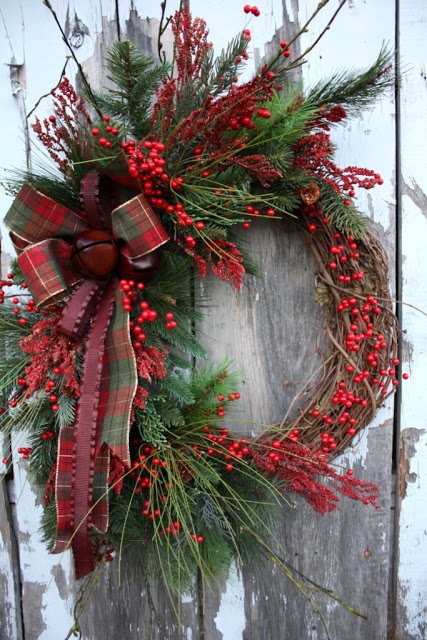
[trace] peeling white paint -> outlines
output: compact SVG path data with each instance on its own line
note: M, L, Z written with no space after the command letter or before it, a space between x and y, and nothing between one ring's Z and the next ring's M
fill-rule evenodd
M417 443L412 439L410 447L407 451L410 455L408 476L415 472L417 477L415 482L406 482L406 496L402 501L400 510L399 579L399 588L402 607L406 613L405 632L415 639L426 637L420 634L420 623L424 623L424 631L427 632L427 601L425 596L427 590L427 448L427 432L421 433ZM405 431L401 437L405 440Z
M189 594L184 594L181 598L182 605L183 604L193 604L194 602L194 597Z
M217 614L215 618L216 627L223 635L224 640L238 639L241 638L246 626L244 607L244 599L243 582L241 577L234 562L231 565L225 593L222 596L220 606Z

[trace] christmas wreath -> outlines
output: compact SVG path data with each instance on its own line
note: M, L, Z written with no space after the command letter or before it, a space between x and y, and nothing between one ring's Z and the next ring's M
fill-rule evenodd
M339 494L377 507L377 487L334 468L330 462L372 418L397 383L397 328L389 293L386 255L354 202L357 188L369 189L382 182L378 173L357 167L337 167L329 129L358 114L393 83L389 54L384 51L367 71L338 73L304 92L290 72L301 60L292 59L292 42L281 41L277 53L247 82L237 80L246 60L250 31L246 29L215 59L204 20L192 17L185 2L169 22L174 35L174 60L156 62L127 41L116 42L106 58L114 88L101 95L86 85L82 98L64 76L52 93L53 113L32 127L58 169L24 173L11 186L17 195L5 220L19 256L0 291L2 433L25 428L30 446L19 448L43 502L42 532L51 552L73 549L77 579L91 573L99 562L125 552L137 557L149 577L162 578L170 590L186 590L199 570L203 580L222 577L234 556L243 561L254 555L254 547L291 575L291 569L270 547L276 525L289 492L302 496L321 514L335 509ZM242 437L227 427L227 413L240 398L238 378L230 362L199 364L206 356L193 327L203 319L194 306L194 280L209 271L240 290L246 272L255 268L236 238L236 225L248 229L256 216L270 218L273 225L297 224L317 263L316 301L323 306L330 347L318 376L307 383L309 400L255 437ZM257 15L257 8L246 5L243 11Z

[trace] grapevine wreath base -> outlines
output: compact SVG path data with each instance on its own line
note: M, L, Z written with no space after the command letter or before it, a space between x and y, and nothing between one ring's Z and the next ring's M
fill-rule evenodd
M191 18L185 3L169 22L175 36L175 62L157 64L127 42L118 42L106 58L116 88L105 95L93 93L85 79L85 103L64 76L52 93L53 115L34 123L35 133L57 165L58 172L26 173L10 184L17 196L5 220L19 254L12 273L2 282L0 316L1 427L4 433L21 429L29 434L29 446L19 448L43 502L42 534L51 552L73 548L77 579L91 573L97 564L111 559L113 552L137 557L149 579L161 576L170 591L183 591L191 585L198 570L203 580L225 576L233 556L244 562L259 555L268 557L290 576L293 571L270 547L288 493L300 494L321 514L335 509L339 494L377 507L377 487L334 468L331 463L368 424L398 383L397 326L388 289L387 260L382 247L354 205L356 190L381 184L381 176L368 169L336 167L328 130L372 103L393 81L385 51L366 72L337 74L303 94L290 73L301 59L292 60L292 43L282 42L276 55L248 82L239 84L237 77L248 55L249 29L238 35L218 59L214 59L204 20ZM177 366L188 371L188 356L200 360L207 357L192 328L202 318L193 305L195 266L204 278L208 269L240 289L251 263L233 237L233 225L249 229L254 216L270 218L273 225L298 224L317 263L316 301L324 307L328 346L319 374L308 381L295 400L310 399L253 439L230 432L226 416L241 396L229 361L195 368L187 375L176 375ZM11 285L21 286L19 295L6 293ZM256 17L256 7L246 6L245 12Z

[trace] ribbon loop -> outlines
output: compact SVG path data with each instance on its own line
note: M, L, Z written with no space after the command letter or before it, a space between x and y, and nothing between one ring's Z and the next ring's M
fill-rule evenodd
M71 246L61 239L51 238L35 244L30 245L18 256L18 262L26 280L28 286L37 305L45 305L62 300L69 295L70 288L81 280L81 276L72 269L70 261L71 251Z
M112 211L112 222L115 238L126 244L127 254L132 258L143 256L158 248L168 241L169 237L146 199L143 195L138 195Z
M24 185L18 193L4 220L5 226L18 238L29 243L37 243L47 239L60 237L64 240L71 239L78 233L88 228L87 224L79 214L57 203L28 185Z

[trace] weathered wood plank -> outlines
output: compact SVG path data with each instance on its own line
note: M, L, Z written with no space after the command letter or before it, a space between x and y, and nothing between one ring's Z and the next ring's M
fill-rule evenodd
M401 439L400 443L398 504L400 519L397 536L398 550L396 636L400 640L421 640L427 637L427 495L426 488L427 466L427 429L425 393L425 356L427 348L426 320L427 302L427 290L424 274L425 245L427 237L427 178L425 170L425 146L419 142L426 139L427 131L426 119L427 103L424 43L427 36L427 5L410 0L400 4L400 48L402 55L403 74L400 92L401 120L401 137L402 249L402 299L415 307L402 305L402 315L404 370L410 371L411 379L402 385Z
M12 519L12 515L7 488L7 481L4 475L0 480L0 600L1 604L0 613L0 636L9 640L23 640L22 628L19 575L19 557Z
M261 280L251 280L241 295L209 282L207 287L212 299L203 329L212 354L218 359L223 352L231 355L245 370L243 399L245 419L257 423L277 419L295 392L295 381L301 383L311 375L308 354L316 361L317 335L322 335L322 328L309 293L314 288L313 269L301 238L286 239L287 231L276 229L270 233L253 228L248 241L257 245L256 257L261 256ZM354 468L360 477L379 484L381 491L381 511L370 511L362 506L343 501L336 513L321 518L306 505L301 505L286 518L280 538L286 551L286 559L311 578L334 590L337 595L369 616L369 622L354 618L338 606L319 598L319 604L334 639L348 637L350 628L353 639L385 638L387 633L388 567L392 437L391 411L389 407L380 413L375 425L340 463ZM243 582L239 588L225 587L216 604L213 599L206 609L205 625L213 639L220 638L217 613L228 607L239 615L243 604L246 620L244 628L233 637L253 640L291 638L326 639L326 633L319 619L286 579L275 570L255 571L252 567L243 572ZM394 169L393 102L386 99L361 121L347 127L337 140L340 150L338 158L341 165L356 164L373 167L383 175L386 187L360 199L360 207L375 218L377 230L392 257L394 246ZM337 69L361 67L370 63L378 53L383 39L393 40L394 16L389 10L384 17L384 4L351 3L342 12L330 32L311 55L303 70L305 82L312 83ZM318 3L283 3L283 16L293 23L280 29L280 38L286 38L288 32L297 30L297 20L301 25ZM351 43L355 33L364 40L357 61ZM302 43L302 49L315 38L320 28L318 20ZM280 388L283 380L291 381L290 388ZM381 17L381 34L377 29Z
M197 594L191 594L181 600L175 598L173 604L163 589L157 587L148 592L140 566L123 558L119 577L117 557L113 564L104 569L80 620L82 640L115 640L119 638L130 638L137 640L167 640L171 639L184 640L189 637L199 638L199 624ZM109 606L109 612L106 616L106 602Z
M65 638L73 622L73 611L76 591L73 580L73 563L69 552L57 556L49 555L40 541L39 524L42 508L37 502L35 492L28 479L26 461L17 456L14 461L14 478L16 501L14 506L16 514L15 534L19 545L20 575L21 582L23 627L25 640L49 640L55 637ZM26 444L22 433L13 436L12 443L13 452Z

